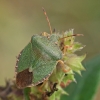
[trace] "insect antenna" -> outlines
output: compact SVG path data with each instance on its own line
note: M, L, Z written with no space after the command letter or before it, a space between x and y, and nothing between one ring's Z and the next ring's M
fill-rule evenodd
M74 36L83 36L83 34L73 34L73 35L62 37L64 38L60 38L61 41L62 39Z
M51 35L52 34L52 30L49 19L47 15L46 10L42 7L45 17L46 15L46 20L47 20L50 31Z

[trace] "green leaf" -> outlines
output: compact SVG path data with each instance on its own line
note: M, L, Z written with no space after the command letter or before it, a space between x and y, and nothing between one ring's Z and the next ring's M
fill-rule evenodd
M93 100L94 97L98 88L98 86L100 82L100 55L94 58L89 61L88 60L85 64L84 62L84 65L86 69L86 71L82 73L82 77L79 77L78 75L75 77L77 81L77 84L73 83L66 88L66 90L69 94L69 96L63 96L61 100Z
M67 71L67 76L65 75L62 81L65 85L68 81L68 80L72 80L72 81L76 82L75 77L74 79L74 74L72 70L71 69L68 73Z
M71 55L67 55L66 59L65 57L66 61L66 64L74 71L81 75L81 72L79 71L85 70L85 69L81 63L83 59L84 59L86 55L80 56L78 56L74 54L69 54Z
M85 46L86 45L82 45L82 44L78 42L74 42L74 45L72 51L75 52L80 50L84 48Z

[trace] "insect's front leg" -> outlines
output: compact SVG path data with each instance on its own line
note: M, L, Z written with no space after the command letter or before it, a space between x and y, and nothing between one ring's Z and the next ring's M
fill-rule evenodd
M57 67L60 67L64 73L66 73L70 71L70 69L66 69L64 62L62 60L58 60Z

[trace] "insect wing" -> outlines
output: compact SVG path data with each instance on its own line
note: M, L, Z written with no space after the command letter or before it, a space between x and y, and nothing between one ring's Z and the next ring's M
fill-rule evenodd
M32 54L32 56L36 57L35 58L34 62L33 60L32 63L32 67L29 69L33 69L33 84L37 85L47 79L51 74L56 67L57 63L57 62L60 58L61 60L62 54L60 50L56 44L48 39L48 38L41 36L40 36L36 35L38 36L33 36L31 41L32 45L32 51L33 49Z
M17 72L20 72L30 67L31 65L31 57L32 53L31 55L32 50L31 43L29 43L22 51L19 55L17 60L18 60L16 64L17 67L18 65L17 70Z
M32 85L33 73L31 72L29 72L29 67L31 66L31 62L32 56L31 57L32 53L31 55L32 52L31 43L30 43L22 50L17 59L16 66L16 73L17 71L16 76L16 84L19 88L23 88L29 86L31 83Z
M41 83L45 80L49 78L49 77L52 73L56 66L57 62L55 61L49 61L47 62L45 64L45 62L39 66L34 69L33 72L33 82L36 86L37 85Z

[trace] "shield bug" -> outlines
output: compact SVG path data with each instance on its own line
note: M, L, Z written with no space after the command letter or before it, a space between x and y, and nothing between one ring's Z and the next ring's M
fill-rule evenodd
M59 61L62 57L62 53L58 46L52 41L48 39L48 38L44 36L34 35L33 37L32 35L31 41L22 51L19 55L17 60L16 67L17 74L16 75L16 83L18 87L23 88L25 87L33 84L33 86L38 84L42 82L48 77L50 76L50 75L53 71L56 66L58 59Z
M16 84L18 88L23 88L31 86L35 86L41 83L49 77L55 68L57 64L58 60L60 60L62 57L62 53L59 47L55 42L57 42L58 41L56 36L53 34L43 33L42 35L33 35L31 39L30 43L28 43L26 47L22 50L17 58L16 65ZM48 17L47 18L47 19L49 23L50 26L50 23ZM50 29L51 33L52 33L51 26Z

